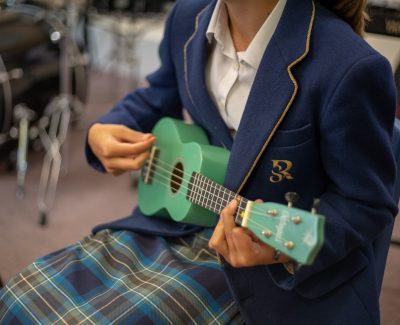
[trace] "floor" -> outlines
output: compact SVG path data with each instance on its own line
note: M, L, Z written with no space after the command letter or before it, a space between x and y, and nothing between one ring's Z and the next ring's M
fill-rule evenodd
M86 129L93 119L109 110L112 105L132 87L132 82L99 73L93 73L90 82L90 93L88 103L83 116L81 124L71 130L68 164L68 173L61 177L58 188L54 207L50 210L48 224L45 228L38 225L39 213L36 202L41 164L43 157L42 153L34 153L29 155L29 167L26 182L26 196L21 200L16 198L15 173L0 168L0 274L5 281L36 258L74 242L90 232L91 228L95 225L128 215L136 202L136 194L132 186L132 177L128 175L117 177L106 175L100 175L88 167L83 154ZM400 324L400 247L393 245L390 249L381 297L382 324L393 325ZM398 221L393 236L400 239L400 225Z

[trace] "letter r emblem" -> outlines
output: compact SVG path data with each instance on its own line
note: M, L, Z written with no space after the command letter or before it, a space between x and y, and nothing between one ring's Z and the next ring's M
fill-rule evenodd
M294 179L292 175L288 172L292 169L293 165L294 164L290 161L286 160L272 160L272 176L269 177L270 182L273 183L278 183L284 180L285 179L289 180L293 180Z

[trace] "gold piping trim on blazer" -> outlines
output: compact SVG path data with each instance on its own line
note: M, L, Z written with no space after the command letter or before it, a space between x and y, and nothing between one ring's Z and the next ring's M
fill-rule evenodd
M198 29L198 23L200 15L210 6L208 5L200 11L197 15L195 21L195 30L192 35L191 35L187 41L184 46L184 66L185 82L185 86L191 102L195 107L195 104L189 88L188 80L187 61L187 48L190 43L193 39L197 33Z
M244 186L254 169L261 156L264 152L270 142L272 137L281 123L287 112L291 106L298 92L298 88L299 88L298 84L291 71L292 67L297 64L305 58L309 51L311 34L315 16L315 5L314 0L312 2L312 14L308 30L306 44L306 48L303 54L288 66L287 71L292 82L295 88L291 97L288 103L280 117L267 139L261 150L257 156L252 166L236 192L240 193Z

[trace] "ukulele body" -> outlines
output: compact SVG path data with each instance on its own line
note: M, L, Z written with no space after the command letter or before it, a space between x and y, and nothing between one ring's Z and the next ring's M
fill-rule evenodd
M171 218L176 221L203 226L215 226L217 219L214 213L189 201L187 197L189 181L193 172L197 172L220 184L223 184L230 152L225 149L210 145L206 134L200 127L169 118L163 118L155 126L152 133L157 139L155 157L150 160L151 173L146 181L146 174L147 170L143 167L138 187L138 196L139 208L145 215ZM208 199L204 197L199 199Z
M144 214L150 217L167 217L179 222L209 227L214 226L217 220L216 215L220 213L229 201L238 198L237 194L222 186L230 153L228 150L210 145L205 133L200 127L169 118L163 118L156 125L152 132L158 140L152 150L150 157L143 167L139 183L138 195L139 207ZM240 196L237 210L235 216L235 223L250 230L260 240L290 257L300 263L307 265L312 264L324 241L324 229L325 217L316 213L317 203L310 212L295 208L290 203L288 206L272 202L254 202ZM286 193L292 195L296 193Z

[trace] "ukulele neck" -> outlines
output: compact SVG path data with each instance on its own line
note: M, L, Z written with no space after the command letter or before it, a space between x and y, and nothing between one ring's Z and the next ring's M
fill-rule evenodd
M188 189L186 197L191 202L209 210L219 215L222 211L232 200L236 199L238 202L238 206L235 218L235 223L242 226L243 217L249 200L240 196L236 193L222 186L208 178L196 172L193 172L188 185Z

